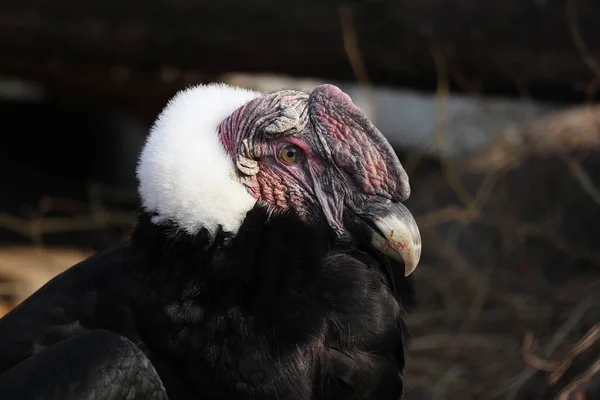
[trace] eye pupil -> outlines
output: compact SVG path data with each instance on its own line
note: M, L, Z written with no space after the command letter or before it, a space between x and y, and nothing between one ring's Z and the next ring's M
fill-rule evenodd
M290 145L283 148L280 153L280 158L284 161L288 163L295 163L297 160L298 153L298 149L294 145Z

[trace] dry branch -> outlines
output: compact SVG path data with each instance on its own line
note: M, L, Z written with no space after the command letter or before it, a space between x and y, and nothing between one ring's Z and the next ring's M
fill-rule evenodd
M499 135L497 139L486 148L474 154L461 164L460 169L464 171L491 171L516 167L531 156L543 156L567 154L573 151L600 150L600 106L594 106L582 105L563 112L559 112L538 120L532 121L518 128L507 131Z
M566 339L573 329L574 330L587 311L596 304L589 298L585 298L573 311L565 323L555 333L552 338L546 346L544 350L544 357L549 358ZM529 366L512 379L512 383L508 384L502 391L508 393L507 399L514 399L523 385L531 379L537 371L534 367Z

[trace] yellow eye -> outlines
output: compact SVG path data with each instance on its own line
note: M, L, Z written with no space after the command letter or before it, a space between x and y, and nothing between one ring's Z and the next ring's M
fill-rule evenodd
M298 157L298 148L294 145L289 145L281 149L280 156L280 157L284 162L289 163L294 163L297 161Z

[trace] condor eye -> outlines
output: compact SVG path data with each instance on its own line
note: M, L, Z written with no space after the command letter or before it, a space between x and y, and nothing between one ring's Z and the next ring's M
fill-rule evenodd
M280 153L280 157L284 162L289 163L293 163L297 162L299 154L299 150L297 146L293 145L290 145L283 147Z

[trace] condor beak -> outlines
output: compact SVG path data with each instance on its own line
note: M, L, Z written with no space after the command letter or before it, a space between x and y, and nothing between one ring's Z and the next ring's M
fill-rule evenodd
M405 276L410 275L416 268L420 259L421 253L421 239L419 230L416 222L409 210L402 203L396 203L388 202L367 207L358 214L369 227L371 244L374 248L386 256L398 261L403 261L405 266Z

